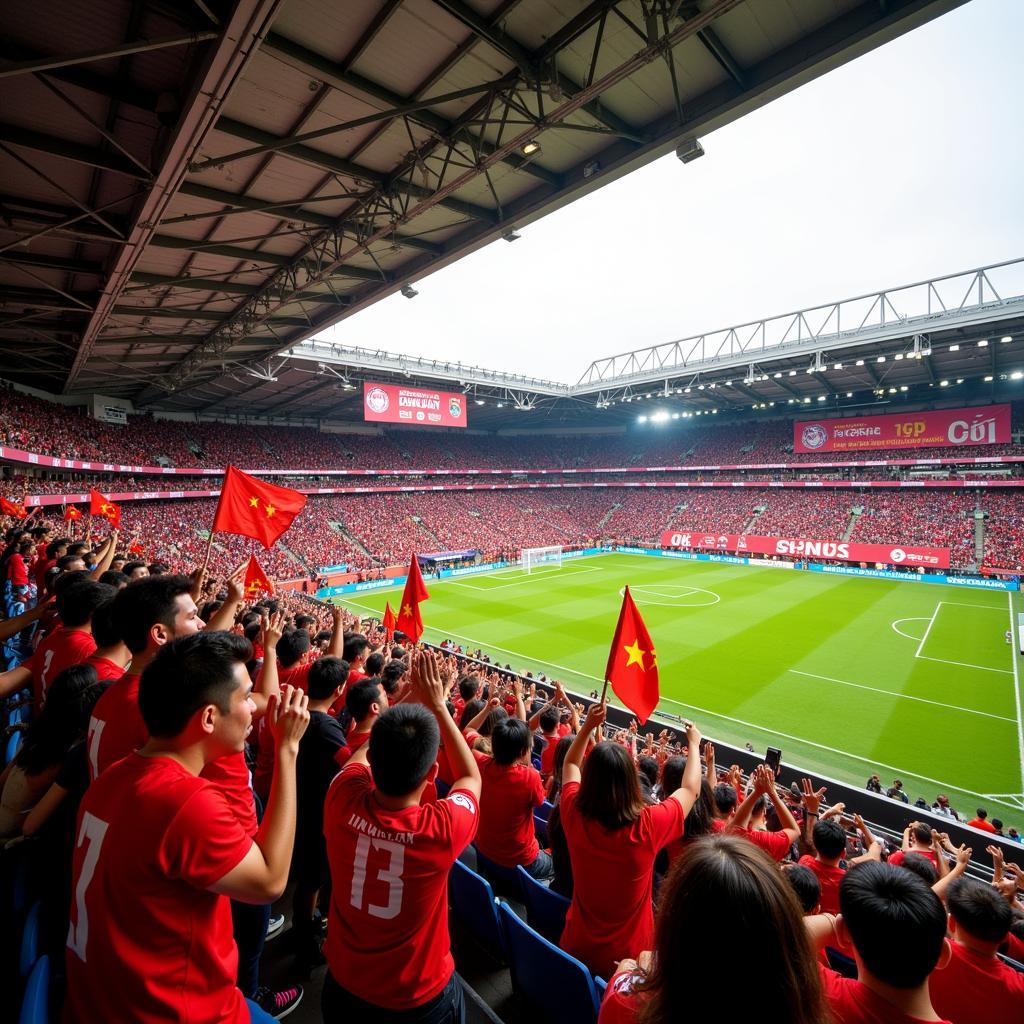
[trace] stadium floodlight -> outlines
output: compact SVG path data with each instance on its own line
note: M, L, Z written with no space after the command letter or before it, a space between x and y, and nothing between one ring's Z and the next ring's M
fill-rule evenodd
M699 140L695 138L691 138L681 141L675 151L677 157L684 165L703 156L705 152Z
M513 242L520 239L521 235L513 228L511 228L502 233L502 238L508 242Z
M475 403L477 406L481 406L485 405L485 400L483 399L477 398L479 399L475 399Z
M977 347L982 348L987 347L989 343L987 339L980 339L977 343Z
M894 355L894 360L899 361L900 361L904 359L904 354L902 353L898 353Z
M541 144L535 139L526 142L519 148L523 156L533 156L539 154L542 150Z
M406 284L401 289L401 294L408 299L412 299L418 295L418 291L408 284Z
M793 377L797 376L797 371L795 370L790 370L789 373L789 377Z
M826 400L827 396L825 395L818 396L818 402L823 402Z
M883 363L886 361L886 357L887 356L881 355L877 357L876 362L879 363Z
M949 386L949 381L947 380L941 380L940 383L940 387L944 388Z
M646 423L648 418L646 415L640 415L638 418L638 422L641 423Z
M984 382L992 382L993 380L993 376L991 375L987 375L983 378Z
M1015 380L1020 380L1024 376L1024 372L1020 371L1013 371L1010 375L1010 379Z
M1012 342L1012 336L1008 335L1001 337L1000 342L1003 344L1007 344Z
M864 360L862 359L858 359L855 364L858 367L864 366Z
M962 378L957 378L956 380L956 384L960 384L964 383L964 379Z
M951 352L958 352L960 348L959 344L951 344L948 349Z
M853 393L851 392L847 392L846 394L846 398L851 398L853 397Z
M842 362L836 362L833 367L834 370L842 370L843 366Z

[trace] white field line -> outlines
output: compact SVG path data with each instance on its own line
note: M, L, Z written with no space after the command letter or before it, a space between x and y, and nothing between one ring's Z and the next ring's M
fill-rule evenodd
M1016 723L1019 719L985 712L974 709L959 706L875 687L799 670L789 669L790 673L817 679L908 700L929 704L943 708L1009 722Z
M599 571L598 567L588 566L579 566L568 572L562 572L556 577L551 573L537 574L526 574L524 578L510 583L502 583L488 587L481 587L463 580L453 580L442 581L453 585L488 593L497 590L520 586L537 580L560 579L564 579L588 572ZM486 574L474 578L483 579L494 579L493 575Z
M921 653L930 631L941 607L942 602L940 600L936 605L917 650L914 657L920 657Z
M973 663L968 663L927 656L917 655L922 660L926 660L961 667L967 667L972 669L1011 675L1014 673L1010 670L978 665Z
M920 638L914 637L897 628L899 624L910 621L928 621L927 617L908 617L895 620L891 623L891 628L899 635L912 641L919 641Z
M1011 648L1011 654L1014 684L1014 693L1017 721L1018 740L1022 785L1024 787L1024 717L1022 717L1022 710L1018 661L1018 651L1016 627L1012 597L1012 592L1008 591L1007 594L1010 620Z
M894 772L898 776L907 776L936 785L942 790L952 790L982 799L987 799L984 795L955 784L932 778L910 769L889 764L873 758L869 759L846 751L790 734L669 698L662 697L659 703L670 703L714 718L743 726L770 736L786 739L866 764L881 767ZM445 630L435 628L434 631L479 647L500 651L520 659L549 667L600 683L605 681L589 674L501 647L483 642ZM352 601L347 602L378 614L376 610Z

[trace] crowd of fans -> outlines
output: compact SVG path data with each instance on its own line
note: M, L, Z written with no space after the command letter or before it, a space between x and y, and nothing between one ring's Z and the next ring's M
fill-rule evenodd
M954 567L967 567L975 562L974 516L977 500L974 496L960 492L900 492L889 494L880 491L867 493L863 497L863 512L856 520L850 540L864 543L891 543L896 540L905 545L948 547L951 552L951 562ZM1013 502L1024 507L1024 501L1016 497Z
M908 805L902 844L883 842L855 808L833 802L810 780L783 788L765 764L748 773L717 761L715 748L692 721L656 733L634 721L614 727L601 700L575 701L556 682L465 659L453 642L431 651L330 606L288 594L246 600L239 579L202 573L199 544L171 542L189 576L127 557L124 533L71 545L41 523L6 531L0 566L7 585L0 687L19 746L0 778L0 838L6 883L17 877L39 900L37 942L60 969L65 1021L178 1020L264 1024L288 1016L304 999L300 978L323 972L323 1021L457 1022L463 1020L463 997L449 935L448 878L458 859L501 887L518 867L569 904L552 939L608 985L599 1014L603 1024L669 1024L732 992L738 972L760 1018L804 1024L940 1021L962 1024L1024 1020L1024 976L1000 956L1024 961L1024 875L983 810L967 823L979 840L957 846L932 816L959 817L941 793L926 814ZM273 991L260 983L264 941L284 924L272 910L290 886L294 983ZM196 529L184 520L151 524L166 538ZM547 1010L561 1018L564 994L553 989ZM497 514L493 508L465 506L458 515ZM448 529L435 509L430 530ZM535 815L547 813L540 838Z

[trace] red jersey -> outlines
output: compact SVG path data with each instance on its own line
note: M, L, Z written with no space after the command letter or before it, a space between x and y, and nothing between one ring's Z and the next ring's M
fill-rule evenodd
M557 745L561 737L559 735L549 736L546 734L542 734L547 744L541 753L541 773L546 778L552 774L554 769L554 758Z
M83 797L78 817L78 837L73 858L71 920L66 953L68 984L64 1018L67 1024L130 1020L136 1024L249 1024L249 1011L236 983L237 957L228 898L211 893L208 888L237 866L250 850L251 841L216 791L171 758L131 755L94 782Z
M44 637L35 651L21 666L30 668L32 674L33 696L35 708L40 709L45 701L47 687L65 668L82 663L96 650L96 644L90 632L62 626Z
M201 777L215 786L231 809L245 833L251 837L255 837L259 827L256 815L252 784L252 777L245 759L244 752L233 753L207 763L201 773ZM273 742L268 729L267 740Z
M290 685L308 693L308 676L312 663L306 663L284 668L279 667L279 684L282 688L286 685Z
M819 971L826 1000L836 1024L924 1024L922 1019L906 1015L858 980L846 978L819 963ZM952 1024L952 1021L942 1021L935 1024Z
M824 864L811 855L804 855L799 859L798 863L811 869L818 879L820 887L820 912L836 914L840 913L839 902L839 885L846 871L838 866L831 866Z
M483 855L503 867L514 868L518 865L530 865L536 858L540 849L535 834L533 811L546 800L540 774L533 767L520 764L500 765L490 756L474 753L481 775L480 820L476 845Z
M957 942L951 941L952 958L945 969L933 972L929 979L929 990L933 1007L937 1013L960 1024L988 1024L995 1021L1024 1021L1024 975L995 957L980 955Z
M336 756L336 760L339 765L343 765L355 752L368 742L370 735L370 730L361 731L353 728L346 738L346 745L337 752Z
M893 853L888 859L887 863L896 866L901 866L905 858L908 853L914 853L924 857L930 860L934 866L938 867L936 854L931 850L923 850L913 849L908 851L899 850Z
M996 828L987 820L979 818L975 818L966 823L967 825L986 832L992 834L996 833Z
M27 586L29 582L28 570L23 557L19 554L15 553L9 559L7 565L7 578L13 586Z
M56 559L40 558L36 560L33 572L36 580L38 592L41 598L45 589L45 582L46 574L52 567L56 565Z
M90 777L93 781L111 765L142 747L150 739L138 706L138 694L140 674L126 673L110 685L95 704L88 726L87 743Z
M346 766L333 780L325 802L324 826L332 883L327 939L324 950L332 976L345 990L371 1004L395 1011L416 1008L439 995L455 971L448 930L447 881L451 866L475 835L478 818L477 800L466 790L455 790L444 800L394 811L386 810L374 800L370 768L358 763Z
M620 972L609 981L600 1008L598 1024L635 1024L644 996L636 991L636 985L644 976L631 972Z
M730 831L745 838L766 852L773 859L780 862L789 852L791 844L785 830L770 832L763 830L756 830L734 827Z
M94 653L87 658L84 663L93 667L96 672L98 681L101 682L111 682L122 677L125 673L125 668L109 659L98 656Z
M684 834L684 816L682 805L673 799L644 808L632 824L610 832L598 823L583 818L576 806L580 785L574 781L562 788L560 799L561 821L568 845L575 888L560 946L589 966L592 972L605 977L612 976L615 962L653 947L652 877L655 859L661 848Z

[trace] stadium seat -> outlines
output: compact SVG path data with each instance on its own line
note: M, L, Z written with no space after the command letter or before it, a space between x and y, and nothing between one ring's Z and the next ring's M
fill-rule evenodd
M520 874L521 889L530 925L543 936L550 941L557 944L563 930L570 901L535 879L521 866L516 869Z
M546 799L539 807L535 809L534 816L540 818L546 822L550 820L550 815L554 807L554 805Z
M999 954L1000 959L1017 972L1024 973L1024 964L1021 963L1003 954Z
M523 903L523 896L519 873L517 868L509 868L499 865L485 857L477 847L477 864L479 873L491 883L502 897Z
M39 956L40 944L41 912L42 904L37 901L30 909L25 919L22 935L19 958L19 974L23 978L28 975Z
M542 762L540 757L535 756L531 758L532 765L536 770L540 771L542 767Z
M542 818L535 811L534 818L535 835L541 847L545 849L549 848L549 842L548 821Z
M858 977L858 973L856 963L853 959L832 947L826 947L825 951L830 967L844 977L855 979Z
M498 909L506 937L513 988L517 995L527 1001L545 1019L564 1024L595 1024L599 1007L598 993L589 970L584 964L567 954L535 931L524 921L517 917L507 904L501 904Z
M499 962L504 962L506 957L504 937L497 909L498 903L489 882L459 861L455 861L450 871L448 887L450 905L455 916L476 938L487 953Z
M37 960L32 969L27 982L17 1024L50 1024L49 992L50 986L50 964L49 957L44 955Z
M603 1001L604 996L607 988L607 981L600 977L596 976L593 978L596 991L597 991L599 1002Z

